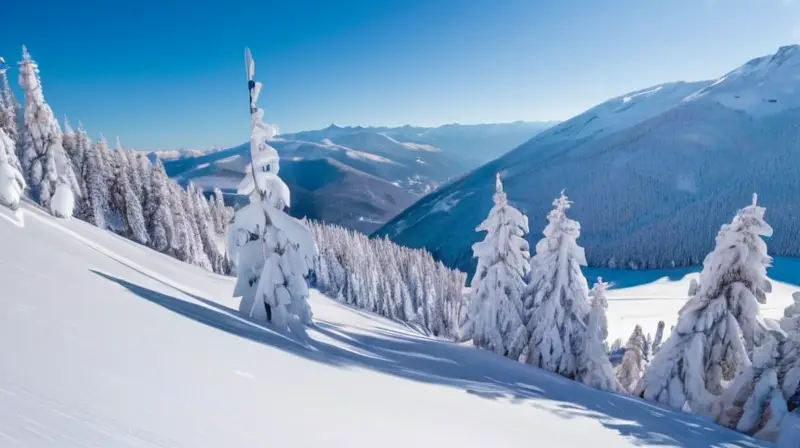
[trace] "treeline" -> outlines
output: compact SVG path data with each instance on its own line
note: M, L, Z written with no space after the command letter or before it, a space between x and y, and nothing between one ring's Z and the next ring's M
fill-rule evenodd
M224 244L228 224L234 211L224 205L222 192L216 188L210 199L190 183L185 189L168 177L161 161L157 158L153 163L145 154L123 148L117 138L116 149L110 152L106 141L102 136L93 144L81 126L76 133L66 124L63 145L75 169L81 196L76 202L74 217L102 227L185 262L199 266L217 273L226 274L231 273L232 263L227 257Z
M467 310L463 293L467 274L446 267L440 262L435 261L429 253L423 250L402 247L386 239L370 239L365 235L337 226L312 221L308 223L320 252L315 261L312 283L319 289L345 303L393 319L405 322L429 334L453 338L457 336L460 319Z
M184 189L168 177L160 160L151 161L144 153L124 149L117 137L115 150L111 151L104 137L93 142L81 124L75 131L65 118L63 130L43 96L38 66L23 47L23 57L19 64L19 83L24 95L24 106L20 106L9 86L6 67L0 58L0 202L16 208L23 193L58 217L67 218L74 217L111 231L183 261L223 274L231 272L232 264L227 257L223 242L233 211L224 205L222 194L218 189L210 199L192 185Z

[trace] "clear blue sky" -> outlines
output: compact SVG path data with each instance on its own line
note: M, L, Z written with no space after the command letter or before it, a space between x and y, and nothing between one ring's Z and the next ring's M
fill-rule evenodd
M778 46L800 41L800 0L319 0L186 1L182 0L36 0L36 13L27 2L5 2L0 30L0 54L12 63L19 59L21 45L25 43L40 66L45 96L59 117L66 113L74 121L81 120L92 135L120 136L126 146L144 149L221 146L245 142L248 132L247 102L242 57L244 46L250 46L256 60L257 78L265 84L261 103L268 120L287 132L322 127L334 122L341 125L429 125L526 120L565 119L615 95L667 81L714 78L756 56L774 52Z

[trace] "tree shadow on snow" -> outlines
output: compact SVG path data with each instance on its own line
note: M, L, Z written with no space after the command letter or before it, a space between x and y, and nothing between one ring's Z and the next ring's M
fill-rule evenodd
M269 325L249 320L230 308L207 299L178 290L198 303L165 294L105 273L91 270L96 274L120 285L146 300L187 318L211 327L309 360L343 368L358 367L415 381L458 388L472 395L486 399L504 400L545 410L565 419L590 418L628 438L634 445L700 447L751 447L769 446L741 434L724 429L709 421L687 414L680 414L640 400L601 392L553 374L502 358L494 354L444 341L433 340L378 328L370 334L352 331L349 327L317 319L308 339L300 341L272 329ZM313 338L315 332L323 336L321 341Z

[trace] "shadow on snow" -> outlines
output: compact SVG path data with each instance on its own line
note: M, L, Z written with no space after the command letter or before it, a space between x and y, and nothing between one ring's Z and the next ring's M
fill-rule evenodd
M336 342L331 344L309 338L299 341L274 330L267 324L252 321L240 315L238 311L207 299L180 291L198 302L196 303L146 288L108 274L92 270L96 274L125 287L139 297L199 323L309 360L343 368L352 367L364 368L410 380L462 389L467 393L486 399L503 400L548 411L564 419L585 417L597 420L605 427L626 437L636 445L703 447L755 447L766 446L747 436L722 428L711 422L692 415L676 413L637 399L600 392L550 373L499 357L491 353L442 341L431 340L385 329L376 329L372 335L349 331L347 327L318 319L309 333L318 332Z

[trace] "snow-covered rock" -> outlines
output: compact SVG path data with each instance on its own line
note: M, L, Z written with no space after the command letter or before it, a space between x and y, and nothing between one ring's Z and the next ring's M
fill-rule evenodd
M800 47L792 46L743 66L724 80L665 84L616 97L545 131L514 150L421 199L375 233L411 247L425 247L447 265L472 273L476 264L470 259L470 245L479 239L472 230L482 218L480 211L491 205L489 189L495 172L504 171L504 185L510 201L528 216L544 216L552 198L564 187L581 207L573 213L583 226L582 239L590 266L661 268L698 265L711 249L716 229L756 190L771 211L770 220L776 231L769 244L774 254L782 256L800 256L800 223L791 211L800 207L800 197L793 192L800 155L796 149L800 134L800 107L800 89L794 90L796 66L800 65ZM445 213L431 213L444 198L463 198ZM734 104L730 101L744 101L746 91L760 96L756 106Z

